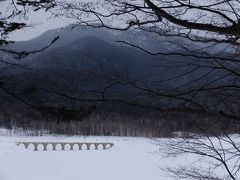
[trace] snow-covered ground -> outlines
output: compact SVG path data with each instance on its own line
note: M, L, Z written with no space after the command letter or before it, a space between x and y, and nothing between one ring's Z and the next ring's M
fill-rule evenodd
M172 179L161 169L167 166L177 164L180 162L185 162L186 158L180 159L164 159L159 153L159 147L152 140L145 138L108 137L83 137L49 136L31 137L20 135L4 135L6 132L0 130L0 180L149 180L168 180ZM42 151L36 152L24 149L14 144L19 141L41 141L88 142L112 142L116 145L109 150L71 151L50 151L44 152Z

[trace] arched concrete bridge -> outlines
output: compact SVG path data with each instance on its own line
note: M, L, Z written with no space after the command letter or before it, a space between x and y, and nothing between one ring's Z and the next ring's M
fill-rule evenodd
M42 151L47 151L66 150L106 150L111 148L115 144L107 142L105 143L88 143L70 142L16 142L16 145L20 146L23 145L25 149L29 149L31 145L32 146L34 147L32 149L35 151L40 151L38 147L42 147ZM68 145L69 149L65 149ZM60 147L60 149L58 148L56 147Z

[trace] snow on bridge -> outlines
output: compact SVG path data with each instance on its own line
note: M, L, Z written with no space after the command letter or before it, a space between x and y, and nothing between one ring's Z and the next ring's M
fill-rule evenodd
M47 151L52 150L50 151L63 150L106 150L111 148L115 144L107 142L103 143L88 143L70 142L16 142L16 145L21 146L22 146L26 149L30 149L30 148L34 151Z

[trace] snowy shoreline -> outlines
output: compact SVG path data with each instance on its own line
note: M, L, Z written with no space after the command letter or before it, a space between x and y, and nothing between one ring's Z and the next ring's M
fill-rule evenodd
M4 129L0 129L0 180L77 180L81 179L88 180L141 180L173 180L173 178L163 169L169 167L177 167L183 165L192 165L195 163L199 163L199 158L193 155L184 155L177 157L165 158L160 152L162 147L150 138L134 137L122 137L100 136L71 136L57 135L30 136L23 133L14 133ZM110 142L115 144L111 149L105 151L99 150L89 150L57 151L34 151L17 146L15 142L100 142ZM239 139L239 135L231 135L231 137L237 140ZM161 138L157 141L167 140L167 138Z

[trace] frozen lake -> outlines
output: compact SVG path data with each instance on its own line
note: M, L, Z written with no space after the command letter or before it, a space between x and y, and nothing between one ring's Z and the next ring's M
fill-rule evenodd
M187 161L194 159L184 156L177 158L163 158L159 153L160 147L154 143L151 139L143 138L110 137L84 137L76 136L72 137L62 136L47 136L33 137L18 135L6 136L4 131L0 132L0 180L80 180L78 179L85 180L169 180L174 179L168 176L166 172L161 169L167 166L175 166L182 162L186 163ZM115 144L111 149L107 150L58 151L33 151L16 146L15 142L23 142L21 141L32 142L103 142L111 142Z

